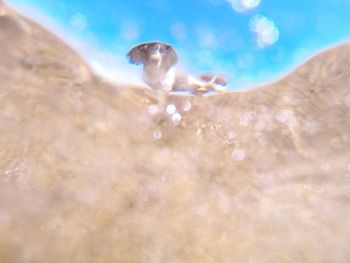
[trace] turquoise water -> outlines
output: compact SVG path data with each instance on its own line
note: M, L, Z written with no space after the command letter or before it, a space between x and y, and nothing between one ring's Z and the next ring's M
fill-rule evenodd
M233 89L254 85L273 80L289 71L312 55L326 48L349 39L350 33L350 10L350 2L346 0L301 1L295 0L285 1L261 0L148 0L120 1L102 0L98 1L88 0L9 0L8 3L18 8L28 16L38 20L44 17L43 25L49 20L64 31L74 40L75 46L98 72L108 77L127 82L137 71L125 60L125 54L131 46L144 41L160 40L173 44L180 55L180 66L193 73L206 71L221 72L228 74L231 80L229 87Z

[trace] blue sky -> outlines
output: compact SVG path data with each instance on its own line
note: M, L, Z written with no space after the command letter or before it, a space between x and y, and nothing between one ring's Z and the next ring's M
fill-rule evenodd
M114 81L129 82L139 81L134 77L140 70L133 65L129 65L125 57L129 48L140 42L158 40L170 43L177 49L180 57L180 66L194 74L202 72L223 72L230 76L230 89L239 89L273 80L288 72L314 54L325 48L350 39L350 0L291 0L285 1L267 0L110 0L9 0L7 2L28 16L32 17L59 34L75 47L97 72Z

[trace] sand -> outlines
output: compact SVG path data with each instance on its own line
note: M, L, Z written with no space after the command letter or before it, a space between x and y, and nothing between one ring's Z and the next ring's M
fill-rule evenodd
M76 52L51 33L0 3L0 262L224 262L233 263L350 262L350 44L345 44L332 48L316 56L283 78L273 83L245 91L203 97L170 95L165 102L169 105L166 109L159 108L157 94L142 88L108 84L93 73Z

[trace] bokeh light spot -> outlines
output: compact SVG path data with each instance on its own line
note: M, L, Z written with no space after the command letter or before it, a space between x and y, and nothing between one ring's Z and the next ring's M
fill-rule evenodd
M158 105L153 104L149 106L148 109L149 113L152 115L154 115L158 113L159 112L159 108Z
M187 31L185 26L184 24L180 22L177 22L173 24L170 29L172 36L178 41L182 40L186 38Z
M279 37L279 30L276 26L274 22L263 15L257 14L250 19L249 24L250 30L256 34L257 38L257 45L261 48L271 45L277 42L277 41Z
M237 12L245 12L257 7L260 3L260 0L227 0L227 2L229 2L234 10Z
M166 106L166 112L170 115L174 114L176 111L176 106L172 104L170 104Z
M154 131L153 135L154 139L159 140L162 138L162 132L158 130Z
M192 106L191 102L190 101L186 101L183 107L183 111L187 112L191 110Z
M81 30L85 30L88 24L87 19L84 14L79 13L75 13L71 18L71 24L74 28L83 31Z
M176 112L176 114L175 112L172 116L172 121L174 125L177 125L181 122L182 118L181 114L180 114Z
M232 156L233 160L238 161L242 161L245 157L246 155L244 151L240 149L235 149L234 151L233 149Z
M137 23L133 20L126 20L128 21L124 21L121 28L121 37L122 37L124 41L133 41L138 39L140 34L139 31L139 27Z

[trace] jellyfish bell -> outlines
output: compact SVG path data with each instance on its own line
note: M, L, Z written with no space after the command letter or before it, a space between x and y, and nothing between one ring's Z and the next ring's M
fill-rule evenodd
M154 64L155 61L157 65L160 61L160 67L164 68L168 68L168 69L176 64L178 60L178 57L175 50L171 45L161 42L146 42L135 46L128 52L127 56L130 62L137 65L143 64L145 68L146 67L151 64Z
M171 90L174 79L174 70L172 70L176 64L178 60L177 54L175 50L171 45L161 42L154 41L156 42L148 42L142 43L132 48L127 54L130 63L138 65L143 65L143 78L146 83L153 89L158 90Z

